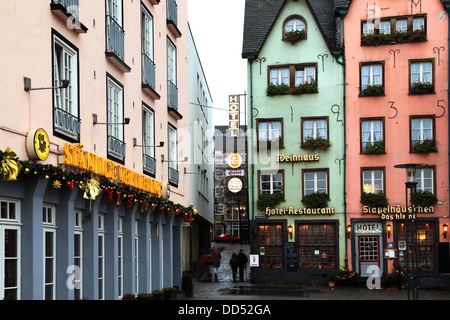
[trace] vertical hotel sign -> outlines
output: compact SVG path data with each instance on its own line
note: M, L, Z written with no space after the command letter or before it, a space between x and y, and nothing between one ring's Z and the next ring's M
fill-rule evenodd
M229 126L228 131L230 136L238 136L239 130L239 118L240 114L239 112L240 108L239 103L239 96L237 95L230 95L229 98Z

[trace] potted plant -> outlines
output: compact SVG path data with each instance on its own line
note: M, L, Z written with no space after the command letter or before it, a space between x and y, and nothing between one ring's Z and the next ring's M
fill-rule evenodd
M433 86L432 84L428 82L424 82L416 81L411 84L410 93L413 94L424 94L433 93Z
M306 39L306 31L304 30L292 30L294 31L286 32L284 35L282 39L282 41L291 43L293 45L299 41L302 40Z
M301 83L296 86L294 88L292 93L297 95L301 94L310 93L317 93L318 91L317 81L313 80L310 82L305 81L304 83Z
M438 151L435 140L430 139L425 139L423 142L417 143L413 145L412 150L413 152L420 153L436 152Z
M153 300L153 295L150 293L139 293L136 298L138 300Z
M164 292L161 290L154 290L152 293L153 299L156 300L164 300Z
M136 300L136 298L134 294L128 293L129 294L124 294L122 298L122 300Z
M394 265L394 269L392 273L387 275L386 280L386 284L392 288L397 288L399 291L406 283L406 276L402 268L398 263L399 262L395 262Z
M167 300L177 300L177 291L175 287L165 287L167 288L163 288L162 290L164 294L164 299Z
M328 205L329 198L327 193L322 192L315 192L304 196L302 200L301 201L306 208L326 208Z
M312 151L319 149L320 150L328 150L331 146L332 145L330 141L324 138L317 136L319 137L309 137L301 144L301 148L306 149Z
M284 84L280 84L276 85L271 83L267 88L266 91L268 96L281 95L288 94L289 92L290 87L288 85Z
M380 191L376 193L373 193L363 192L361 196L361 203L368 206L372 208L382 207L386 207L388 206L388 202L384 193Z
M357 273L347 268L342 268L338 273L332 277L332 280L336 285L341 286L353 286L356 284L358 277L359 277Z
M382 85L369 85L364 89L362 90L361 95L362 96L381 96L385 94L384 89Z
M383 141L375 141L375 142L368 146L363 149L362 153L365 154L381 154L385 153L385 146Z
M185 297L189 298L193 297L193 278L191 274L189 273L184 273L182 277L182 291L185 295Z
M273 208L284 200L284 194L280 192L275 192L271 194L267 193L258 195L257 206L258 210L264 210L268 207Z
M418 190L412 197L413 203L415 200L416 206L424 207L428 207L432 206L437 203L437 199L435 195L431 192L422 190Z

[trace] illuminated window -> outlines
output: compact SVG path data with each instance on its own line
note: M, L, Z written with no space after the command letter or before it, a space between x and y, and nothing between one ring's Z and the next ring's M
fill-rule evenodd
M363 192L368 193L373 193L384 192L383 180L383 176L384 174L382 169L366 169L362 171Z
M299 224L297 229L298 257L298 268L334 268L336 265L336 228L335 224Z
M406 241L408 252L398 258L401 266L405 268L416 267L423 270L431 270L435 268L435 232L434 234L435 226L434 222L421 221L417 221L417 243L414 243L413 238L413 233L407 231L407 225L403 223L398 224L397 232L399 241ZM413 249L417 254L417 265L410 259L408 262L407 257L412 257Z
M279 268L283 267L283 252L284 248L283 239L283 229L281 224L268 224L264 225L259 225L258 236L258 250L260 262L260 267L266 267Z

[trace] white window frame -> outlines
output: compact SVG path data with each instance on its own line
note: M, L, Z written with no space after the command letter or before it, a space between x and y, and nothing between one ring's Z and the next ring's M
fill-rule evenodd
M412 146L422 142L427 139L430 140L434 140L433 133L434 130L433 125L434 127L433 119L429 117L424 117L422 118L412 118L411 121L411 142ZM419 132L419 137L418 139L414 139L414 134L415 130ZM417 121L419 121L419 126L416 130L413 123ZM430 123L430 127L426 127L425 120L429 121ZM429 131L429 134L425 134L428 133Z
M123 142L124 138L123 121L124 121L123 98L123 88L116 82L111 78L107 76L107 117L108 123L114 123L107 125L108 129L108 135L113 137Z
M316 70L315 66L300 66L302 67L297 67L295 70L295 86L298 86L299 84L310 83L314 82L316 78Z
M178 146L178 135L177 128L174 127L169 124L168 127L168 161L169 159L168 166L171 168L177 170L178 166L178 150L177 152Z
M367 86L372 85L383 85L383 66L384 65L375 63L376 64L365 64L361 66L361 90L363 90L367 88ZM373 79L378 76L380 78L380 82L377 82ZM368 77L368 84L364 84L364 79ZM376 73L375 67L379 67L380 72ZM365 71L369 71L366 74Z
M305 30L306 26L304 21L298 17L293 17L286 22L284 32L287 33L295 30L299 30L300 31Z
M362 172L363 192L369 193L375 193L380 192L384 193L384 170L380 169L364 169ZM376 180L375 176L376 172L381 172L381 178ZM376 189L377 183L375 182L380 181L380 188ZM369 176L367 180L364 173L370 173L370 178ZM368 188L370 185L370 192Z
M415 17L417 18L413 18L413 24L412 29L413 31L420 30L424 30L425 26L425 21L424 17Z
M270 121L259 121L258 124L258 140L263 141L269 140L273 141L274 140L281 139L282 137L282 125L283 125L281 120L272 120ZM273 128L273 123L278 123L280 126L280 128ZM262 137L262 131L267 131L267 133L266 138ZM261 126L266 124L269 126L266 128L261 128Z
M374 34L375 30L375 26L373 22L369 21L365 21L367 22L363 22L363 35L365 35Z
M143 144L146 146L155 146L155 115L154 111L143 105ZM145 154L155 159L155 147L143 147L144 154Z
M141 19L142 49L142 53L144 54L153 61L154 42L153 37L153 18L145 6L141 5Z
M260 174L259 182L259 186L260 194L272 194L276 192L284 192L284 182L283 173L284 172L280 171L273 173L261 171ZM263 176L268 176L270 180L264 182L265 183L269 182L270 184L270 188L268 189L263 189L263 180ZM275 188L274 184L281 182L281 186L279 189ZM282 179L276 179L275 176L279 174L281 178Z
M326 139L328 138L328 123L326 118L319 118L315 119L304 119L303 122L303 142L304 142L309 138L315 138L320 137ZM312 128L313 132L313 135L306 135L305 129L306 131L307 129L311 130ZM324 128L325 130L325 135L320 135L319 136L318 131ZM307 128L305 125L308 122L312 122L312 127ZM320 122L324 121L325 125L324 127L318 125L319 120Z
M53 50L53 75L54 87L53 91L54 107L62 110L70 114L75 117L78 117L78 52L63 40L55 34L53 34L53 40L52 44ZM65 89L60 89L62 82L62 80L69 80L69 86Z
M149 282L148 280L149 288L152 288L152 268L153 264L152 255L153 250L152 249L152 235L153 237L152 228L152 222L148 223L148 229L149 227L148 233L149 237L148 238L148 254L149 272L148 276Z
M375 142L384 141L383 132L383 128L384 122L380 119L363 119L361 125L361 129L362 133L361 135L361 139L363 150L368 147L374 145ZM379 122L381 124L380 126L380 130L376 130L374 124L375 122ZM368 123L371 125L370 126L369 130L364 130L364 123ZM365 132L369 132L369 138L368 140L364 140L364 133L367 133ZM375 139L376 133L377 133L379 132L381 138L379 139Z
M417 169L416 172L417 190L426 191L428 191L434 194L434 168L424 168L420 169ZM428 179L429 180L431 186L429 187L425 187L425 183Z
M433 84L433 62L431 61L413 61L415 62L411 62L410 73L410 78L411 84L415 83L416 82ZM427 72L427 75L429 72L430 76L430 81L424 81L424 76ZM419 65L419 71L417 72L413 72L413 66L415 65ZM417 81L413 81L413 74L418 74L419 78L419 80ZM429 67L429 71L425 72L424 70L424 66L425 64L429 64L430 68Z
M48 299L52 300L56 299L56 225L55 218L56 220L55 205L43 204L43 217L42 221L43 225L43 284L43 298L47 300L46 293L46 287L51 285L52 289L51 295ZM48 256L46 250L47 246L46 240L47 242L46 234L50 234L52 238L52 252ZM50 279L47 279L47 268L49 265L46 261L50 259L51 261L51 271L52 273Z
M379 26L379 34L390 34L391 30L391 21L389 20L385 20L387 21L380 21Z
M21 237L20 214L21 209L20 205L20 201L6 198L0 198L0 208L4 207L5 212L0 212L3 213L4 217L0 214L0 248L3 248L0 251L0 274L2 275L0 283L0 301L7 297L5 293L6 290L16 290L16 298L21 299ZM12 260L16 260L16 273L15 286L5 287L4 275L6 274L6 260ZM6 237L5 233L10 230L16 232L16 244L17 244L15 257L6 257L5 254L6 243L5 239ZM11 204L14 204L14 213L11 213Z
M396 22L396 31L399 32L406 32L408 30L408 26L407 19L397 19Z
M123 7L122 0L106 0L106 14L113 18L121 28L123 24L122 20L122 13Z
M271 68L270 71L270 83L273 85L277 85L284 84L289 86L290 84L290 72L289 67L284 67L286 68ZM287 71L287 76L286 74Z
M177 83L177 70L176 66L177 60L177 54L175 45L168 39L167 40L167 77L168 81L171 81L176 87Z
M98 269L99 271L97 275L98 281L98 296L99 300L105 300L105 230L104 228L105 218L103 213L98 213L98 246L99 250L102 249L98 253Z
M82 278L83 272L83 239L82 216L82 210L75 210L74 213L74 266L78 267L78 272L75 273L76 277L75 276L74 283L75 287L74 288L75 292L74 299L83 299L83 276ZM77 246L77 236L79 241L78 245L79 249L79 255L76 255L75 247Z
M327 171L323 170L320 170L316 171L307 171L303 173L304 181L304 185L303 189L304 191L304 195L308 195L312 193L316 193L318 192L328 194L328 175ZM325 183L325 190L322 188L319 189L318 185L320 181ZM308 182L313 182L313 188L308 188L306 187L307 183ZM325 179L319 178L318 174L325 174ZM313 174L312 179L307 179L307 174Z
M118 272L117 276L118 286L118 297L120 300L123 296L123 275L124 277L123 270L123 243L124 245L123 238L123 217L118 216L118 250L117 254L118 264Z
M138 228L139 224L139 220L135 218L134 225L134 259L135 267L134 274L135 290L135 294L136 296L139 292L139 232Z

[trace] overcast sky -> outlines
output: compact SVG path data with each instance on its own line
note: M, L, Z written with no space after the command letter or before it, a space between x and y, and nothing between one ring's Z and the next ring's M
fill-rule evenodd
M188 18L194 40L213 100L214 114L213 125L227 125L228 113L228 96L232 94L245 94L247 89L246 68L247 60L241 58L245 0L183 0L188 2ZM241 97L241 108L245 107L244 97ZM245 125L242 113L241 125ZM226 109L222 111L216 109Z

